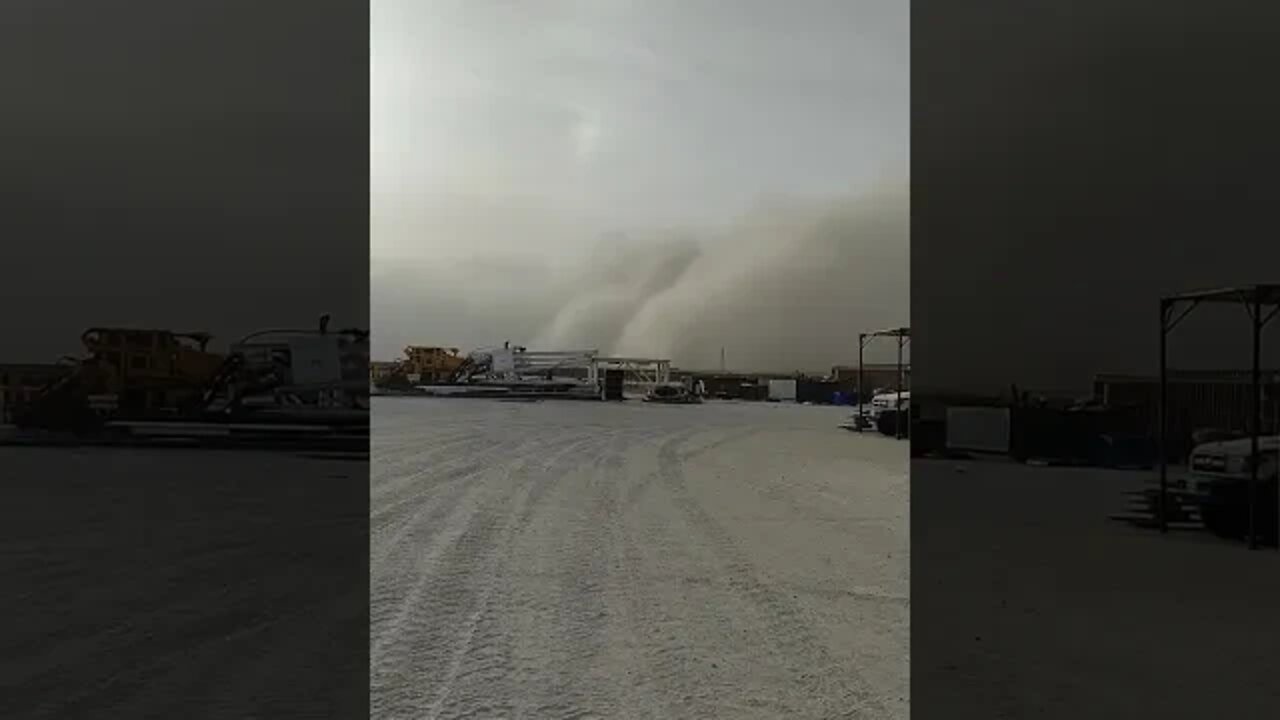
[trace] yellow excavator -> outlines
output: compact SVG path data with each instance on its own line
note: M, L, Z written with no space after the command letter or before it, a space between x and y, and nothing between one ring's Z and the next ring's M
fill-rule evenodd
M211 335L201 332L185 333L154 329L95 327L85 331L80 338L88 356L76 362L68 373L44 387L30 405L21 411L17 419L19 425L51 428L76 427L94 423L99 409L108 408L114 413L138 417L175 415L191 407L201 399L206 388L226 361L226 356L207 350Z

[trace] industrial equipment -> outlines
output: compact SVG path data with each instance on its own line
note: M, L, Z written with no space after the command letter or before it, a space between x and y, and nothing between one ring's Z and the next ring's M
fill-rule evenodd
M315 330L267 330L245 337L225 354L208 351L209 334L118 328L90 328L81 337L88 353L64 376L45 386L14 418L19 427L50 430L91 430L126 421L239 421L251 416L257 421L368 423L368 332L357 328L330 332L326 315Z
M290 422L302 419L348 420L367 423L368 403L368 332L361 329L327 330L327 320L323 319L319 331L292 329L258 331L233 344L227 362L205 390L201 410L203 414L287 418Z
M507 342L502 347L474 351L464 358L445 383L423 384L420 389L429 395L479 397L557 397L587 399L622 400L625 385L638 386L646 390L669 381L670 363L666 360L602 357L596 350L564 351L533 351Z
M206 350L211 337L206 333L180 333L164 330L96 327L87 330L80 336L88 357L76 361L70 372L47 385L14 417L18 425L51 428L79 428L93 425L106 414L119 414L137 417L173 416L192 409L197 405L203 389L215 376L225 361L225 356Z
M409 346L404 349L402 358L391 362L370 363L370 381L377 390L406 391L417 385L448 382L467 360L459 354L459 349L427 346Z
M682 384L676 383L669 383L654 387L644 398L645 402L665 404L698 404L702 402L701 398Z

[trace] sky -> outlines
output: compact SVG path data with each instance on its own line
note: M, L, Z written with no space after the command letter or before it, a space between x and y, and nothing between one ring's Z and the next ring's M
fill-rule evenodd
M595 348L607 353L669 358L684 367L718 367L722 346L730 369L816 371L856 361L857 332L909 323L909 5L899 0L678 2L607 0L500 2L493 0L376 0L371 4L370 227L371 316L375 357L390 359L411 343L474 349L510 341L544 349Z
M664 355L685 366L718 367L722 346L730 369L817 370L855 361L858 331L911 323L915 386L999 392L1010 386L1079 394L1097 372L1156 372L1155 306L1162 292L1277 280L1280 246L1274 239L1280 112L1266 70L1274 65L1272 5L1245 1L1152 11L1149 2L1038 4L1001 0L983 15L963 4L938 2L919 15L908 44L909 3L605 0L319 3L302 18L289 6L243 0L190 6L145 0L70 10L62 3L23 0L0 8L0 71L9 101L3 114L5 273L0 289L0 361L45 362L82 350L77 338L87 326L116 325L211 331L219 346L260 328L308 326L326 312L338 327L373 325L376 356L392 358L409 342L475 348L510 340L535 346ZM1237 367L1249 363L1247 323L1239 307L1200 309L1170 338L1174 367ZM1280 325L1271 325L1263 363L1280 359ZM108 22L134 29L133 38L101 31Z
M245 0L179 5L163 0L130 0L82 5L26 0L0 5L0 85L5 88L5 110L0 116L0 202L5 256L0 262L0 362L52 363L65 354L84 355L80 334L89 327L112 326L210 332L219 351L249 333L266 328L313 328L328 313L334 328L367 327L369 314L367 226L369 113L366 9L358 3L315 3L302 19L290 4Z
M935 3L913 33L912 196L912 323L919 362L913 370L914 388L998 393L1012 385L1049 394L1080 395L1090 391L1095 373L1157 374L1159 359L1159 297L1199 289L1280 281L1280 242L1275 241L1279 148L1274 131L1280 120L1268 69L1277 62L1275 6L1232 0L1228 7L1176 3L1159 6L1133 0L1062 5L999 0L980 16L962 4ZM1240 369L1251 364L1249 319L1241 306L1201 307L1169 336L1169 364L1174 369ZM1280 323L1273 322L1264 336L1263 366L1280 367Z

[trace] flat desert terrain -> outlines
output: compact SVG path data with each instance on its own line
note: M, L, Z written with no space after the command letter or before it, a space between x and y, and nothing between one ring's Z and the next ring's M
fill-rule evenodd
M367 462L263 452L168 449L0 447L0 481L5 485L0 510L0 610L4 628L0 667L0 718L346 718L366 713L365 655L367 624Z
M831 407L715 402L694 406L549 401L530 403L461 399L376 398L370 489L371 685L374 718L906 718L908 705L909 530L908 445L876 434L859 435L836 427L849 411Z

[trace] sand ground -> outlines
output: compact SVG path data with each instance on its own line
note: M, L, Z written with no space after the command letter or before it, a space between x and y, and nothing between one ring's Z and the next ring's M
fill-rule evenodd
M367 556L367 463L259 452L70 448L0 447L0 619L0 718L346 718L367 713Z
M847 412L819 407L723 403L688 406L565 402L517 403L455 399L379 398L375 404L371 484L371 686L374 718L906 718L908 702L908 456L906 443L836 428Z
M1276 609L1280 607L1280 554L1273 549L1253 551L1202 532L1163 535L1107 519L1124 507L1123 490L1141 487L1152 472L1033 467L1006 462L921 461L912 462L913 663L912 677L925 691L913 696L912 711L916 717L1059 718L1187 718L1272 716L1280 705L1280 662L1276 658Z

